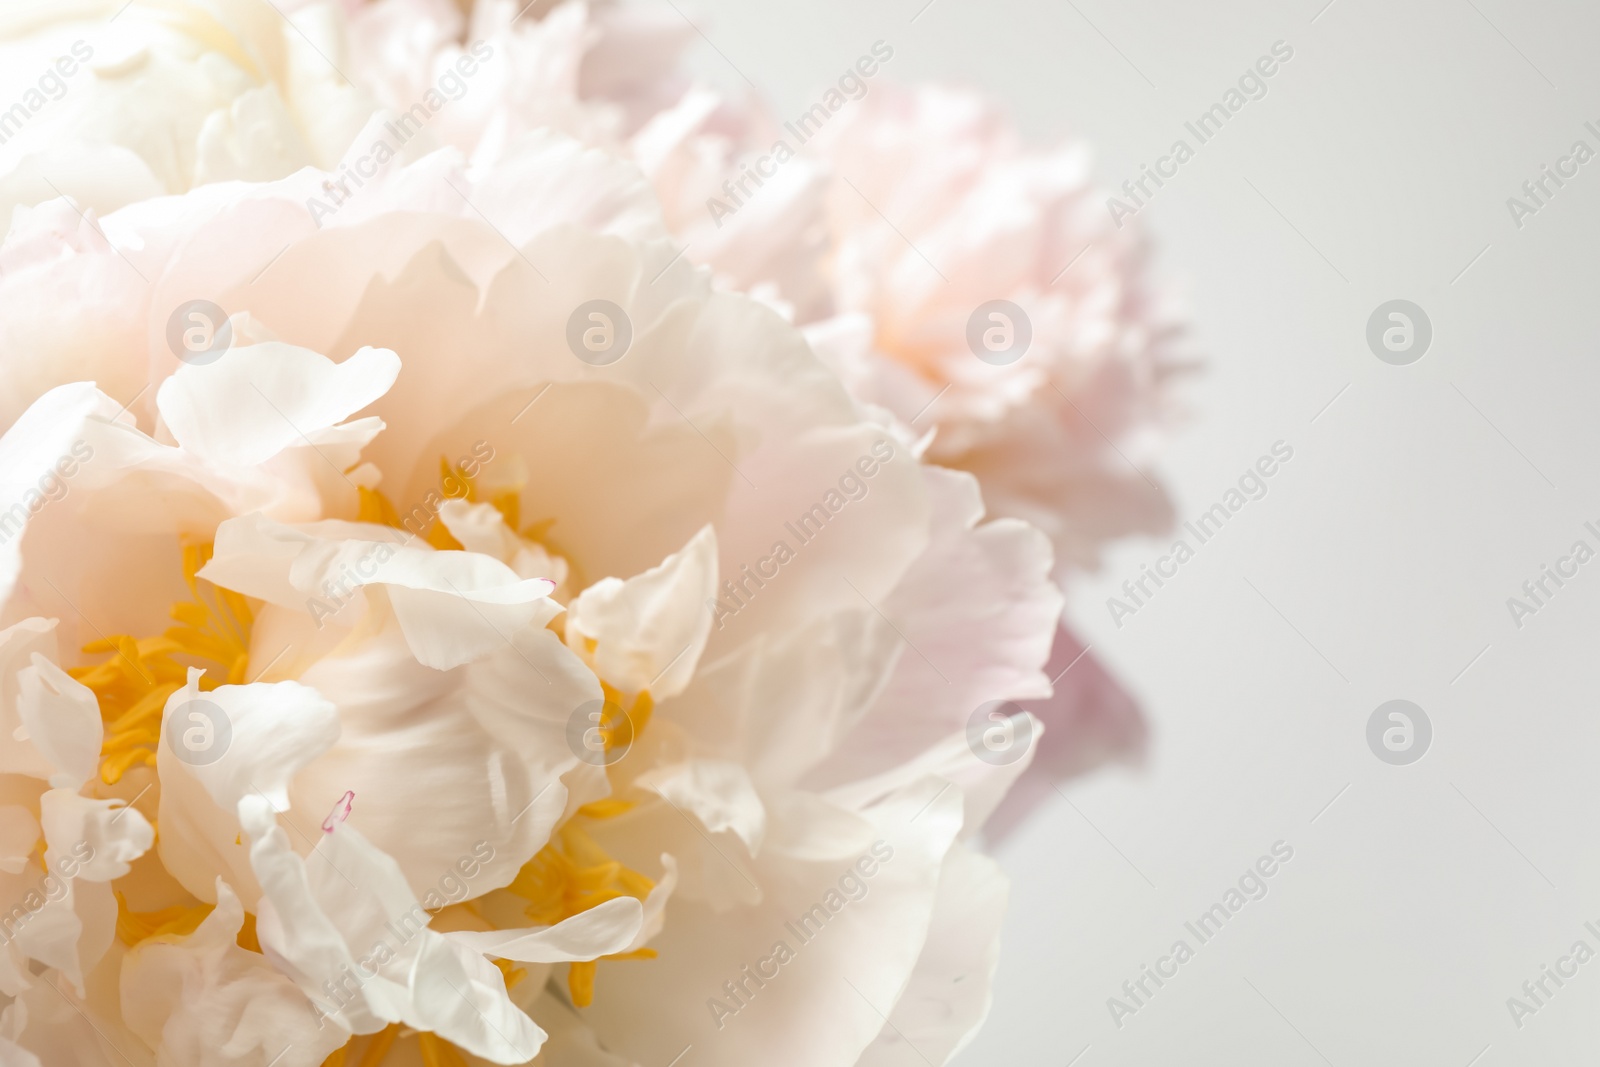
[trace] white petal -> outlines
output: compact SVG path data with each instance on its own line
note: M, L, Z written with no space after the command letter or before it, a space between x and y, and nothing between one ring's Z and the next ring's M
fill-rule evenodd
M506 524L499 510L489 504L473 504L461 499L452 499L444 502L438 509L439 518L466 551L483 554L509 564L519 546L519 538Z
M399 374L399 358L388 350L363 348L340 364L317 353L294 345L271 342L229 349L212 364L185 364L162 384L156 399L164 423L184 450L221 464L247 466L263 463L287 448L312 445L321 431L326 431L385 394Z
M350 1033L318 1017L307 997L260 954L243 950L235 943L245 915L237 896L220 878L215 889L217 906L191 935L175 940L155 938L136 946L123 960L120 982L122 1018L156 1052L159 1065L191 1064L206 1067L258 1067L269 1062L288 1067L318 1067L329 1054L346 1043Z
M579 760L568 745L569 720L576 710L599 701L602 692L593 675L553 632L542 627L521 632L515 647L504 644L471 664L443 673L414 660L396 624L315 663L301 678L339 706L341 740L297 777L290 793L296 808L310 815L301 825L312 827L347 790L356 794L348 824L399 863L413 889L429 907L477 896L508 883L548 840L551 830L570 808L608 794L604 769Z
M0 805L0 872L13 875L21 873L27 866L32 853L39 840L41 829L37 820L28 808L14 804Z
M568 1067L634 1067L633 1061L610 1053L601 1047L595 1034L574 1009L557 995L552 995L546 988L529 1007L529 1013L548 1034L548 1040L543 1052L551 1062Z
M323 910L306 864L293 852L269 805L256 797L246 797L239 806L239 819L251 841L250 862L264 895L258 905L257 934L266 957L313 999L322 1002L329 998L321 983L354 972L356 961L334 918ZM322 1011L355 1033L371 1033L402 1017L406 992L386 975L380 974L359 984L355 995L346 1002L331 1006L318 1003ZM348 873L338 870L337 876L351 880L362 872ZM331 861L323 854L320 864L331 867Z
M512 634L531 623L539 626L559 609L544 599L555 584L545 579L522 579L502 562L476 553L434 550L396 542L404 535L389 530L390 539L379 539L383 528L336 522L316 523L296 528L253 515L228 520L218 527L213 557L199 573L209 581L284 607L301 608L317 616L335 613L329 601L354 588L382 586L417 660L440 671L456 667L505 644Z
M52 870L63 871L63 865L75 860L76 878L92 882L107 882L128 874L130 862L147 853L154 841L154 830L140 812L118 800L89 798L69 789L53 789L42 795L40 820L47 842L46 863Z
M6 1007L0 1014L0 1067L41 1067L40 1062L34 1054L16 1043L26 1028L27 1014L25 1001L18 999Z
M1000 928L1008 897L1008 882L993 860L958 845L945 857L928 938L907 986L891 1012L881 1033L858 1062L857 1067L912 1067L916 1064L945 1063L966 1045L987 1016L992 999L991 985L999 954Z
M0 1067L41 1067L40 1062L32 1053L10 1041L0 1038Z
M555 582L558 588L567 576L568 568L564 560L554 557L539 544L522 539L506 525L504 518L496 508L488 504L471 504L463 500L451 499L439 507L439 518L465 550L490 556L507 564L522 578L543 577Z
M158 752L158 769L163 778L186 772L199 780L220 809L233 811L244 796L255 794L267 798L279 812L289 808L288 785L296 774L337 741L340 726L335 706L310 687L294 681L223 686L203 692L198 685L202 672L191 668L187 686L169 697L163 713L162 751ZM220 755L215 755L215 747L224 747Z
M1015 734L1019 747L1010 762L994 764L975 758L967 731L964 727L911 759L886 769L882 774L830 790L825 794L830 800L848 807L865 806L893 793L926 776L936 776L958 787L963 799L963 841L979 832L1011 788L1031 766L1045 732L1043 724L1031 713L1022 712L1027 726L1018 725Z
M98 703L94 693L71 677L38 651L32 654L30 665L18 673L18 710L28 737L58 771L50 777L51 786L80 789L97 771L103 732Z
M671 854L663 853L658 857L664 872L649 892L643 904L643 920L639 931L635 938L623 951L634 951L645 946L659 935L664 927L666 919L666 909L678 885L679 871L676 859Z
M641 1063L667 1063L688 1044L705 1067L739 1067L756 1062L771 1067L851 1067L877 1036L924 948L933 911L940 868L960 822L959 797L929 778L864 812L824 811L804 802L769 811L768 835L754 874L763 890L761 904L722 912L676 900L664 930L654 942L664 966L617 967L605 975L606 991L584 1014L606 1048ZM713 1015L708 997L728 1002L724 983L745 981L753 994L735 1014ZM775 968L770 961L777 941L786 942L792 958ZM789 927L812 914L809 937L799 938ZM744 976L769 959L761 986ZM854 992L839 979L847 974Z
M643 926L644 910L639 901L629 897L617 897L548 927L486 931L460 931L443 935L452 941L482 954L533 964L595 959L601 956L628 951Z
M727 761L696 760L683 764L653 769L638 777L633 785L662 797L662 802L642 804L627 814L594 827L591 832L609 854L634 860L654 859L664 848L672 861L669 873L680 897L706 904L718 912L761 902L756 857L767 831L767 811L743 767Z
M166 706L157 767L162 784L158 819L162 830L158 849L164 866L192 893L204 901L212 891L219 871L253 907L257 889L235 815L240 799L254 797L280 811L291 808L288 787L294 776L331 746L340 734L335 706L311 688L298 682L263 683L198 690L199 671L191 671L189 686L171 695ZM305 821L314 827L324 813L318 811Z
M500 971L480 954L428 928L430 917L414 898L398 865L345 823L324 834L308 861L295 855L267 802L252 796L241 800L238 816L252 839L251 861L263 890L256 928L264 951L301 989L356 1033L370 1033L393 1021L429 1031L484 1059L503 1064L524 1063L537 1053L545 1034L509 1000ZM349 995L332 1004L327 989L343 985Z
M29 875L29 889L36 895L11 901L7 910L14 913L15 906L23 906L28 915L25 923L16 924L13 945L26 957L58 970L74 988L82 992L86 975L107 951L114 935L116 905L109 883L78 881L52 873L45 876Z
M20 708L20 673L30 668L32 657L41 652L53 656L56 652L56 620L34 617L20 621L0 632L0 773L13 773L48 780L56 769L49 758L29 739Z
M861 605L749 641L735 652L701 668L685 694L672 708L673 721L682 724L701 746L724 757L741 761L765 788L790 786L834 751L890 681L900 660L910 654L892 625L875 612Z
M748 773L742 765L729 761L697 759L677 765L653 768L635 780L635 786L657 793L677 808L695 816L708 833L730 832L740 840L751 855L759 853L765 829L765 810Z
M680 694L688 684L711 631L712 613L707 604L715 599L717 578L717 548L714 528L706 525L679 551L667 557L660 565L628 579L606 578L589 587L568 606L567 642L582 653L588 651L584 643L589 641L598 675L626 694L649 690L658 701Z

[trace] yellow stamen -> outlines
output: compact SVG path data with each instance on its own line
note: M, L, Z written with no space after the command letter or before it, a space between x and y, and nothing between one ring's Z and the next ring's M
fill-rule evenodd
M401 1032L400 1024L392 1024L369 1038L355 1037L324 1060L321 1067L345 1067L348 1058L359 1045L365 1042L365 1048L356 1067L376 1067L384 1061ZM456 1046L430 1032L417 1032L418 1050L424 1067L468 1067L466 1060Z
M156 938L171 942L192 934L213 911L215 906L208 904L177 905L151 912L133 912L122 894L114 891L118 909L115 932L122 942L131 947ZM256 917L247 911L235 940L240 949L260 954L262 950L256 932Z
M263 953L256 930L256 915L247 912L236 938L236 942L243 950L259 953Z
M188 666L214 667L201 679L200 688L206 692L224 684L240 684L246 681L254 610L248 598L198 578L197 573L211 557L211 544L184 546L182 571L193 600L175 604L170 615L179 625L167 628L160 636L138 639L122 634L85 645L85 653L111 653L101 664L69 669L71 675L95 693L106 728L101 757L101 778L108 784L115 784L128 770L137 765L155 766L163 710L170 695L186 685Z
M597 801L591 802L580 807L577 811L578 815L594 819L606 819L616 817L627 812L635 806L634 802L614 797L610 797Z
M520 493L514 490L497 493L487 501L501 514L503 520L508 528L513 531L519 530L521 508ZM553 520L547 520L542 526L546 529L553 524Z
M449 531L448 527L443 522L435 521L424 537L425 542L439 551L461 551L464 547Z
M593 1003L594 984L597 965L595 961L574 961L569 964L568 979L569 992L575 1006L586 1007Z
M118 908L116 931L120 940L132 947L152 938L161 937L172 940L192 934L211 912L214 906L205 904L189 905L176 905L153 912L133 912L120 892L114 892Z
M516 966L514 962L503 959L495 959L491 962L501 971L507 990L511 990L527 976L526 970Z
M608 717L598 728L607 751L631 745L649 723L653 712L653 699L647 690L639 693L633 700L625 715ZM609 707L624 707L625 699L620 691L602 681L602 687L605 704Z
M453 1045L428 1032L418 1033L419 1049L425 1067L467 1067L466 1061Z
M539 544L552 554L566 558L569 569L574 576L577 570L566 553L547 536L556 522L554 517L531 524L524 530L521 525L522 509L520 491L513 489L501 490L484 500L475 476L467 474L464 467L451 465L446 457L440 456L440 495L447 499L461 499L470 503L487 502L499 512L507 528L525 540ZM359 501L358 520L393 527L421 537L424 542L439 550L460 550L464 547L433 514L425 531L408 526L392 502L380 490L358 487ZM425 518L429 513L426 508L419 508ZM553 619L552 626L561 625Z
M440 456L440 480L441 490L447 499L460 499L470 503L477 502L476 480L463 469L452 465L446 457ZM444 522L435 520L424 539L438 550L460 550L465 548L449 531Z
M556 831L552 841L521 869L507 889L528 901L524 914L537 925L552 925L618 897L629 896L643 901L655 885L650 879L612 859L574 819ZM567 981L574 1004L581 1006L592 1004L595 972L594 960L570 964ZM604 958L654 958L654 951L644 950Z
M372 1038L360 1062L358 1067L377 1067L385 1057L399 1034L399 1024L391 1024Z
M400 518L392 504L381 491L358 486L359 507L357 521L388 526L395 528L403 528Z
M626 896L644 899L654 884L650 879L610 858L576 822L568 822L519 872L507 889L529 902L524 910L529 919L540 925L552 925L617 897Z

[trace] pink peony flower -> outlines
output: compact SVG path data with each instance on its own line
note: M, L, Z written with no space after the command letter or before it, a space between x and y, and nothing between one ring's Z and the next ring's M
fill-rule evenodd
M1092 183L1087 150L1079 143L1048 152L1028 151L1000 112L973 93L929 85L910 90L878 85L818 136L833 176L827 195L829 250L826 266L837 316L866 316L872 333L848 370L861 395L937 431L927 452L932 460L977 474L992 510L1026 519L1048 533L1056 547L1058 573L1096 564L1103 543L1131 533L1160 533L1171 521L1171 503L1141 465L1140 439L1162 415L1167 380L1179 369L1171 347L1176 329L1144 278L1144 245L1138 228L1113 226ZM1012 322L1012 312L980 311L996 300L1016 306L1024 317Z

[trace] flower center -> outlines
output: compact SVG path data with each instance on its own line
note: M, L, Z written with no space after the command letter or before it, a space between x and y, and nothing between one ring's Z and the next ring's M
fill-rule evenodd
M111 653L99 665L71 668L68 673L95 693L106 729L101 754L101 780L114 785L135 765L155 766L163 713L168 697L186 684L189 666L215 667L202 677L199 687L206 692L224 684L242 684L246 679L254 610L246 597L197 578L197 573L212 556L212 544L184 546L182 571L192 599L174 604L170 614L177 623L158 636L138 639L120 634L84 646L84 653Z
M250 599L197 577L214 550L210 543L183 548L183 574L191 599L174 604L170 614L177 624L155 637L114 636L85 645L84 653L108 653L99 664L70 669L71 675L95 693L106 729L101 755L101 778L113 785L135 765L155 766L165 704L172 694L185 686L191 665L209 668L199 683L203 691L246 682L255 609ZM506 890L528 902L523 911L534 925L553 925L618 897L647 898L655 882L610 857L583 825L618 816L632 809L632 802L612 797L584 805L521 870ZM192 934L214 907L199 903L173 906L150 912L134 912L118 891L117 936L130 947L153 938L176 940ZM527 540L542 543L553 519L520 531L521 501L517 490L497 493L484 502L474 477L441 459L441 483L448 498L492 504L510 529ZM644 691L630 702L609 684L601 683L607 707L628 710L601 723L600 734L608 751L632 744L650 721L654 700ZM358 520L406 530L438 550L459 550L463 547L434 513L425 529L410 529L382 492L361 488ZM376 1034L355 1038L325 1059L323 1067L380 1067L403 1030L397 1023ZM423 1067L466 1067L466 1060L454 1045L432 1033L405 1031L416 1038ZM598 960L569 963L567 984L573 1004L582 1008L592 1004ZM248 914L236 941L241 948L260 953L253 914ZM511 989L527 972L505 960L495 960ZM601 957L608 960L656 958L651 948ZM325 830L349 813L349 793L330 814Z
M631 802L608 799L580 807L576 817L557 830L551 841L522 868L507 890L529 902L523 911L534 924L551 925L625 895L643 901L654 887L654 881L611 858L583 828L580 819L608 819L631 809ZM586 1007L593 1002L597 961L578 961L568 964L568 989L575 1006ZM601 957L610 960L656 958L654 949L645 948Z

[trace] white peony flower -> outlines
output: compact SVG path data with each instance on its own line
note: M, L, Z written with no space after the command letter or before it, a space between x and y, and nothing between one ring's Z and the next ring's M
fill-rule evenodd
M905 1040L932 1063L951 1057L983 1018L1005 883L966 843L1027 763L1039 725L1017 716L1012 746L978 759L970 725L990 702L1039 698L1060 604L1047 538L1014 518L987 522L973 477L925 464L904 432L851 397L794 328L760 302L718 290L669 238L649 185L635 166L548 129L513 129L473 166L451 149L361 173L355 163L391 119L374 116L339 162L270 182L213 184L94 217L89 204L52 200L18 212L1 252L0 598L9 635L61 634L63 671L0 642L0 708L26 727L48 702L53 730L0 735L1 765L66 798L0 808L0 875L63 847L93 845L71 891L100 894L94 918L22 953L0 1025L0 1054L49 1062L245 1065L670 1062L691 1045L697 1064L885 1063Z
M689 81L674 59L692 30L677 14L602 2L523 7L508 0L479 0L463 18L447 0L379 0L361 9L359 77L374 85L421 85L415 73L448 65L464 45L541 56L539 82L481 80L454 114L471 117L436 127L442 138L476 160L495 158L511 130L548 122L609 151L626 153L648 174L664 220L686 258L712 268L717 286L749 293L803 327L814 348L856 398L892 414L934 462L977 475L988 509L1038 526L1054 542L1056 580L1098 565L1107 542L1130 533L1156 533L1171 524L1171 504L1149 464L1171 410L1171 380L1188 368L1178 355L1179 319L1149 280L1145 240L1137 223L1113 224L1094 188L1087 147L1074 141L1045 151L1027 147L1000 110L974 93L935 85L897 87L893 45L874 41L803 114L774 115L753 98L729 97ZM1034 773L1013 796L995 829L1013 826L1020 812L1053 793L1052 782L1142 749L1146 729L1136 705L1065 625L1051 659L1051 678L1073 671L1050 701L1028 705L1051 726Z
M136 201L224 180L281 178L306 165L332 166L372 111L366 93L347 80L340 9L329 0L286 7L256 0L75 0L16 0L0 11L0 220L9 221L14 207L70 195L80 207L106 212Z

